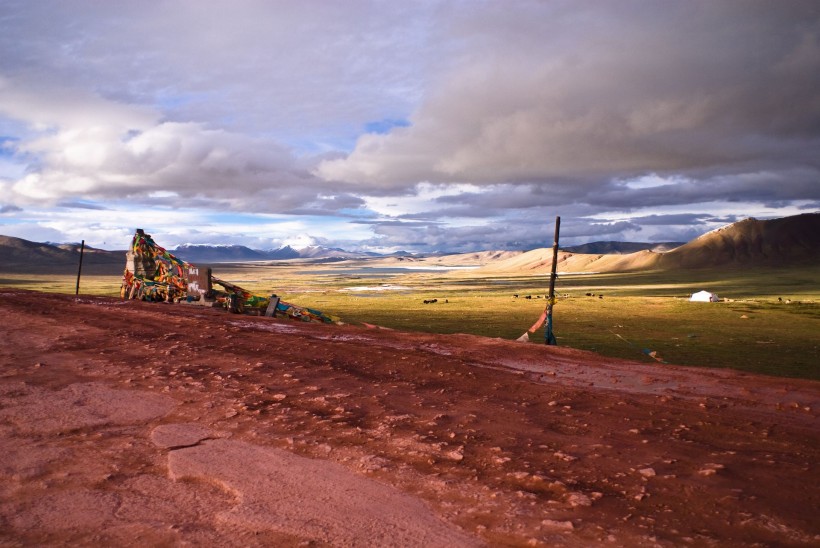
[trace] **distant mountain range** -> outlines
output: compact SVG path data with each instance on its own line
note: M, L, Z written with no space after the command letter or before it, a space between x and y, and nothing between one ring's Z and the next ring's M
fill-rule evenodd
M191 263L244 262L300 258L300 254L294 249L288 246L273 250L264 251L252 249L241 245L209 245L185 244L168 250L181 259Z
M322 259L335 260L371 257L380 255L372 253L349 252L342 249L317 246L310 246L297 250L290 246L269 250L258 250L239 245L211 245L185 244L169 251L186 262L197 263L243 262L297 259Z
M608 272L638 270L661 270L734 266L738 267L820 265L820 212L762 221L750 218L709 232L685 244L674 242L659 243L599 242L562 248L559 258L559 270L567 272ZM545 248L528 251L490 251L452 255L412 256L406 253L383 255L345 251L341 249L312 246L298 250L288 246L273 250L261 251L238 245L213 246L188 244L169 251L184 260L196 264L304 259L314 262L331 262L352 259L380 259L437 265L486 265L482 268L488 272L514 272L525 273L544 270L552 259L551 249ZM57 273L71 272L78 264L79 244L59 244L39 243L7 236L0 236L0 272ZM85 246L84 271L93 274L117 274L124 268L125 252L101 250Z

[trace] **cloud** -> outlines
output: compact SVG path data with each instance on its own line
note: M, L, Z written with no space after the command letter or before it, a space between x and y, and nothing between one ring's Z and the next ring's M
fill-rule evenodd
M201 121L233 132L263 134L290 144L300 144L319 151L338 142L351 143L366 123L403 119L423 90L429 60L427 30L435 13L435 3L419 2L406 5L387 5L373 1L295 5L289 2L250 0L230 5L217 1L178 2L173 5L154 0L116 6L85 0L67 3L51 1L33 3L9 1L0 6L0 51L16 53L0 60L0 72L14 76L37 74L45 86L64 86L95 90L98 95L121 103L159 106L173 122Z
M189 201L244 210L281 211L303 205L331 192L329 185L310 175L301 161L280 144L269 140L207 127L203 124L161 121L160 114L142 106L121 105L102 98L80 93L66 93L59 97L38 88L25 89L7 84L0 91L0 111L26 121L33 129L27 138L16 143L15 153L24 158L36 157L35 165L9 187L10 197L22 203L55 203L77 197L101 200L126 198L153 202L165 191L164 202L182 205Z
M689 226L703 223L704 221L717 222L721 222L724 224L728 224L737 220L733 218L732 220L722 219L719 220L706 214L696 213L677 213L679 214L650 215L635 217L631 219L632 222L643 226L659 226L682 225Z
M203 243L272 244L290 238L367 247L465 250L549 245L553 218L560 214L568 240L633 238L668 240L742 214L784 215L820 204L820 98L820 13L814 0L698 0L673 4L626 0L619 3L569 0L464 3L433 0L405 3L364 0L304 5L277 1L249 0L233 5L207 0L169 4L158 0L114 5L85 0L71 2L6 0L0 4L0 182L5 227L64 231L66 239L97 230L101 241L131 232L137 213L155 212L166 221L151 218L174 242L187 236Z
M820 103L814 90L820 87L817 50L820 15L813 2L699 2L676 4L566 2L490 4L478 10L460 10L447 30L461 46L410 119L411 125L382 134L364 134L348 157L323 161L316 172L324 178L343 181L365 181L384 186L402 186L419 181L482 184L516 183L553 184L570 180L595 190L612 178L629 178L648 173L686 173L709 169L721 173L739 173L748 162L765 162L775 171L798 163L817 173L820 166L816 156ZM765 37L766 48L753 47Z
M0 205L0 214L3 214L19 212L23 211L22 208L15 206L16 205L2 204L4 205Z
M360 208L363 199L350 194L356 185L341 189L310 174L314 162L305 153L338 153L339 147L349 147L364 127L379 131L405 124L404 117L422 92L428 61L426 27L435 10L433 4L385 8L374 2L317 5L305 10L287 3L249 1L229 8L217 2L175 5L152 1L115 8L81 0L71 6L58 2L29 3L12 1L0 6L0 50L14 54L0 56L0 128L15 126L15 175L9 198L19 204L53 203L78 197L104 200L124 197L144 203L156 203L156 191L174 192L179 196L164 203L249 211L330 214L333 208Z
M78 201L65 201L57 204L58 207L65 208L81 209L94 210L105 210L108 208L102 205L88 202Z

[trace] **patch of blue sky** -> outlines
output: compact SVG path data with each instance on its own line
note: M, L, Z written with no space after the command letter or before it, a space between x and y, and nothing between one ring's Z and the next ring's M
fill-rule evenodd
M0 148L0 179L18 180L25 176L28 165L14 160L11 155L6 155L2 153L2 148Z
M31 133L31 129L25 123L20 120L8 117L0 114L0 142L7 140L19 140L20 137Z
M173 111L197 101L205 99L212 95L210 92L194 93L185 93L173 92L166 90L160 90L155 96L156 106L166 112Z
M353 134L341 136L327 137L329 136L318 137L314 136L308 137L301 136L281 135L272 135L275 140L288 148L294 155L303 157L319 155L334 152L350 153L355 147L358 136Z
M297 157L303 157L316 156L331 153L347 154L353 151L359 138L363 134L384 134L397 127L408 127L411 122L402 118L386 118L381 120L368 122L362 125L348 124L338 124L326 126L319 130L311 130L299 132L285 131L269 131L258 133L257 137L268 138L286 147Z
M357 218L372 219L380 217L378 213L369 209L363 208L343 208L338 210L338 215L341 217L350 217Z
M121 142L125 143L142 134L141 130L134 129L130 129L123 134L121 138Z
M205 222L222 224L261 225L269 224L280 220L284 221L286 217L278 215L260 214L233 212L205 212L203 216Z
M406 119L400 118L386 118L381 120L368 122L364 125L365 133L384 134L389 133L393 128L400 127L406 127L410 126L410 122Z
M17 150L17 145L19 141L19 138L13 136L0 134L0 157L4 157L9 158L16 154Z

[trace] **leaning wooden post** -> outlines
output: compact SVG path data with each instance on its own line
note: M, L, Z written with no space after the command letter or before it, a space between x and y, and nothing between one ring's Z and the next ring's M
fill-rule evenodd
M82 240L81 244L79 264L75 293L75 295L78 295L79 291L80 282L82 267L84 251L84 240Z
M558 345L553 332L553 306L555 302L554 287L555 289L557 261L559 240L560 220L560 216L556 216L552 264L550 281L548 298L545 337L545 345Z

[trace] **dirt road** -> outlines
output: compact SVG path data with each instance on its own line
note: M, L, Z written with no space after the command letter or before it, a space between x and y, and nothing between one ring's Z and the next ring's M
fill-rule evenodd
M554 545L587 546L820 545L820 477L815 464L820 461L820 383L615 360L575 350L462 335L440 336L242 316L196 307L0 290L0 546L69 544L150 545L279 545L392 546Z

